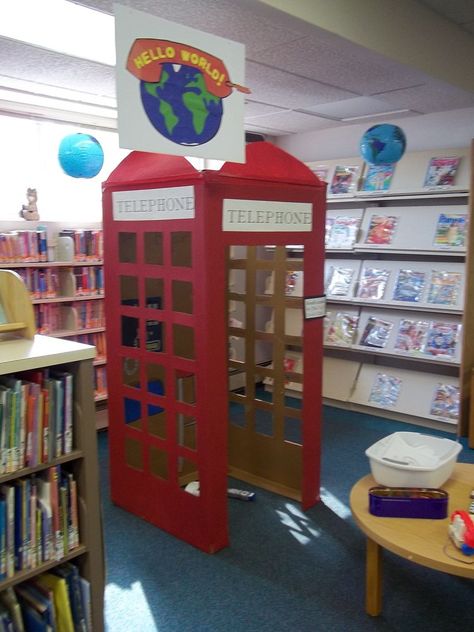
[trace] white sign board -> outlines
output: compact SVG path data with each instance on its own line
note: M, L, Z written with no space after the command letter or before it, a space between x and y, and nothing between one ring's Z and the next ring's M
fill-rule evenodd
M115 3L116 72L119 144L122 148L169 154L239 162L245 162L244 94L250 91L244 86L245 48L242 44L171 22Z
M260 232L308 232L312 230L312 203L307 203L230 199L224 199L223 204L222 231Z
M136 221L182 219L191 219L195 217L195 206L194 187L190 186L177 187L112 192L113 219L117 221Z

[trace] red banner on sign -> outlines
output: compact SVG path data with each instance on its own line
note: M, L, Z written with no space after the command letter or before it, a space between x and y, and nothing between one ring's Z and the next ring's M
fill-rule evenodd
M151 82L156 82L160 81L162 70L162 64L167 63L186 65L200 70L204 79L208 91L218 97L223 98L231 94L233 88L246 93L250 93L249 89L231 82L226 68L222 60L201 50L185 44L159 39L136 39L130 50L127 61L127 70L142 81Z

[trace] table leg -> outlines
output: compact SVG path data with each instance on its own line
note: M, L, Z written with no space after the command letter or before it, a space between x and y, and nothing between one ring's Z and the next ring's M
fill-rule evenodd
M378 544L369 538L367 538L366 553L366 613L372 616L377 616L381 613L382 607L382 549Z

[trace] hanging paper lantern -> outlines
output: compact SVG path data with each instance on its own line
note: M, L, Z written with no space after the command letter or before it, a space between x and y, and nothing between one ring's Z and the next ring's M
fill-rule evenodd
M400 160L404 153L406 148L406 138L402 129L396 125L388 124L381 124L369 128L364 134L360 142L360 153L366 162L377 165L382 164L393 164Z
M92 135L81 133L76 133L64 137L60 143L58 153L59 163L66 174L75 178L92 178L98 174L103 166L104 158L104 152L99 142Z

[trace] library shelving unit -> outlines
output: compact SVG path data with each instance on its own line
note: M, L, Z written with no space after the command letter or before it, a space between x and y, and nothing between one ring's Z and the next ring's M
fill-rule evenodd
M101 224L78 224L50 222L6 222L0 222L0 269L11 269L20 274L28 287L34 308L37 333L94 345L98 349L94 367L95 397L98 415L98 429L107 426L107 393L105 373L106 359L102 243L96 236L101 229ZM74 240L74 230L80 236L93 233L94 247L88 251L86 240L77 238L72 256L66 261L59 260L58 236L65 230L70 232ZM29 242L30 231L44 234L45 246L42 250ZM17 233L20 246L9 247L8 236Z
M19 469L0 474L0 482L3 487L14 486L35 477L47 476L49 469L58 466L72 475L77 484L79 540L78 546L71 547L65 555L52 555L56 559L28 564L20 570L15 570L0 580L0 592L51 570L65 562L71 562L78 566L80 575L89 582L92 631L100 632L104 629L103 617L105 569L104 562L95 423L95 412L92 393L92 365L95 352L94 347L71 341L33 334L33 311L28 299L28 294L19 276L9 271L0 271L0 301L3 307L2 316L3 325L0 329L0 374L2 380L13 376L17 377L48 368L66 371L73 376L72 446L70 450L56 457L32 466L22 467L21 462ZM21 313L12 313L12 304L22 305ZM8 327L15 323L23 323L26 327ZM9 300L2 293L8 288ZM6 284L2 279L6 276L10 277Z
M450 149L436 152L415 152L404 156L396 166L391 188L387 192L365 193L360 190L350 195L328 195L325 283L327 299L323 393L326 402L334 405L470 435L474 433L468 429L471 369L474 358L472 345L473 275L466 258L474 245L473 229L469 221L470 156L468 150ZM429 161L432 156L462 156L454 186L429 189L422 185ZM361 163L360 158L307 164L311 169L325 164L330 182L332 167Z

